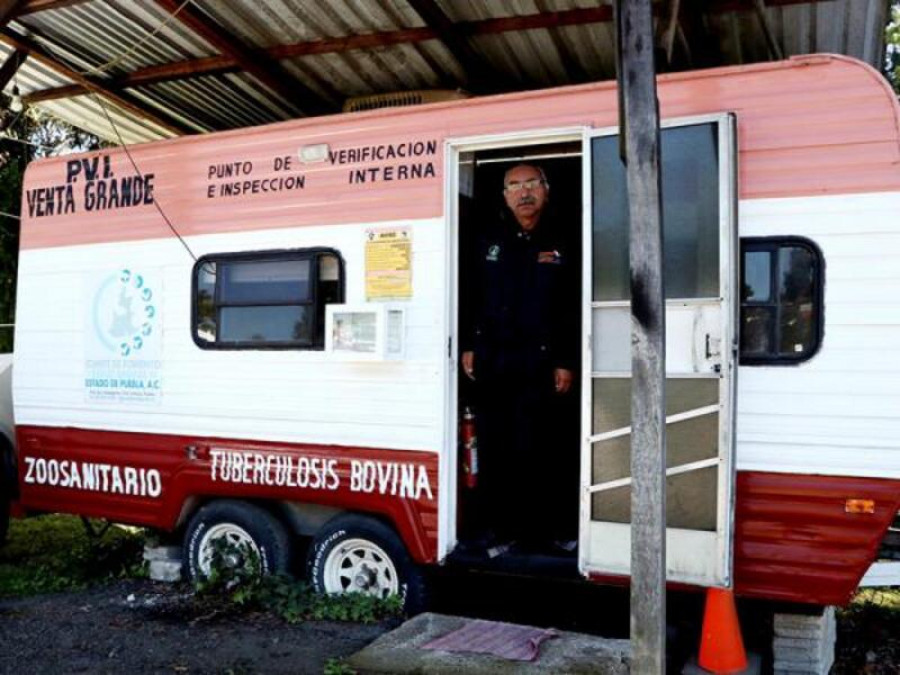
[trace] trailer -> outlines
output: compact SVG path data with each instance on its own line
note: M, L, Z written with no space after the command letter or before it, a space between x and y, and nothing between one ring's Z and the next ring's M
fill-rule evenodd
M596 84L309 119L44 160L29 165L24 187L13 381L16 431L7 456L16 473L13 513L65 512L146 526L182 539L185 566L194 577L208 570L212 542L220 537L252 547L270 572L292 569L296 536L313 538L306 569L317 589L402 594L412 609L425 599L421 567L458 560L468 526L479 517L460 467L460 426L468 388L459 368L459 325L472 296L467 255L481 222L496 215L503 172L516 162L539 164L549 177L556 214L580 261L580 369L558 445L546 448L547 467L573 457L572 492L579 547L570 567L593 582L627 582L630 571L630 372L627 191L619 154L615 83ZM781 62L659 76L667 300L667 571L670 584L733 588L738 596L812 605L844 605L868 570L900 504L900 109L883 77L860 61L816 54ZM525 555L507 567L533 563Z

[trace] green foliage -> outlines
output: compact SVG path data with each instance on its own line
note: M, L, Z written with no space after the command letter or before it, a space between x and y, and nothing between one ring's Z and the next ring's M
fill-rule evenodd
M212 552L210 559L210 573L197 583L196 590L200 596L219 596L223 594L233 603L239 605L250 604L258 593L263 580L261 564L258 554L249 544L232 544L224 537L218 537L211 542Z
M237 545L220 538L212 541L213 551L210 562L210 574L197 584L197 594L202 601L217 600L242 610L269 611L291 624L309 620L320 620L369 623L400 614L403 606L399 596L382 599L359 593L340 595L323 595L315 593L308 585L285 576L262 576L257 552L248 545Z
M263 606L281 617L289 623L296 623L307 619L320 620L369 623L400 614L403 606L398 595L383 599L359 593L351 593L340 595L324 595L315 593L308 585L283 577L266 577L263 582L259 598Z
M18 115L8 110L8 98L0 95L0 201L0 212L12 215L0 215L0 324L13 324L15 311L15 293L19 239L19 220L14 217L20 214L23 177L27 166L31 161L56 153L93 150L102 146L101 141L96 137L57 120L31 107ZM0 352L12 352L12 329L7 327L0 327Z
M49 515L11 522L8 542L0 549L0 597L22 596L77 589L108 580L140 577L146 574L142 557L144 537L141 531L117 526L112 527L101 537L95 540L88 536L80 519L74 516Z
M900 93L900 2L894 0L891 5L891 17L886 29L885 38L886 49L884 71L886 76L893 86L896 92Z
M341 660L334 658L330 658L324 663L323 675L356 675L357 671L352 668Z
M900 589L865 589L857 594L852 603L838 614L837 660L832 671L836 675L855 673L867 673L871 675L894 674L900 671Z

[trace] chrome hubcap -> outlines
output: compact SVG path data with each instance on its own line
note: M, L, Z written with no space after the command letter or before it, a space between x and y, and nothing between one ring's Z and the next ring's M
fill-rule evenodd
M233 523L220 523L209 528L202 538L199 545L199 570L205 576L209 576L214 552L214 541L222 539L230 547L224 558L225 565L230 568L236 568L246 563L244 552L252 552L261 560L259 547L248 532L241 527Z
M324 581L325 591L330 594L339 594L351 592L358 592L383 599L399 592L398 576L394 563L381 547L366 539L349 539L333 549L327 557L324 566Z

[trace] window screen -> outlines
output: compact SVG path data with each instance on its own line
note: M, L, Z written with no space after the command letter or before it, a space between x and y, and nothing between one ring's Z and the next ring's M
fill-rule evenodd
M719 252L720 198L718 122L662 128L660 162L664 239L663 244L666 299L699 298L714 298L719 296ZM619 156L619 136L596 137L592 142L593 184L593 301L629 300L629 210L625 168Z
M299 251L286 251L212 255L203 257L194 268L194 307L193 338L201 348L286 348L321 349L324 344L324 317L326 304L343 302L343 268L339 255L330 249L308 249Z
M823 309L822 295L824 266L820 251L811 241L798 238L784 239L742 239L741 283L741 344L740 359L742 364L764 364L795 363L809 359L819 348L822 337Z

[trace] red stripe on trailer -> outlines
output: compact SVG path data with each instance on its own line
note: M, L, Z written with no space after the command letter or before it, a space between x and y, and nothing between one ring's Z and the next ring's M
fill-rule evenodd
M752 472L738 472L737 479L735 538L735 590L740 596L825 605L843 605L848 602L877 553L878 547L900 506L900 480ZM844 511L847 499L871 499L876 503L873 514L852 514Z
M738 596L817 605L844 605L849 601L875 557L882 540L900 506L900 480L757 472L737 472L737 484L734 559L735 592ZM846 499L874 499L874 514L848 514L845 510ZM598 583L628 585L629 579L624 576L592 573L589 578ZM668 583L667 587L672 590L697 589L689 585Z
M438 457L436 453L327 445L266 442L171 435L27 426L17 427L21 498L19 506L30 511L65 512L173 531L197 502L222 497L317 504L379 515L392 523L415 561L422 563L437 561ZM74 473L78 474L78 487L72 486ZM213 480L214 461L218 469Z
M436 453L325 445L297 444L61 428L22 426L17 428L21 497L16 507L34 511L69 512L169 530L176 528L188 509L200 500L220 497L313 503L382 516L394 525L415 561L429 564L437 560L438 457ZM737 483L734 561L735 592L740 596L801 603L845 605L875 557L881 541L900 506L900 480L754 472L738 472ZM333 460L338 483L335 489L282 485L252 484L253 468L247 470L250 482L211 479L212 451L254 456L291 458L295 469L301 460ZM86 464L159 472L161 489L158 495L125 494L109 489L84 490L61 486L59 468L64 461L69 472ZM402 496L389 477L391 464L422 468L429 487L419 494ZM374 483L353 485L353 470L366 464L382 466L383 491L375 474ZM875 506L872 514L846 513L848 499L872 500ZM592 574L591 580L607 583L627 583L627 578ZM49 461L56 467L55 485L50 485ZM43 475L37 476L36 461L44 460Z

